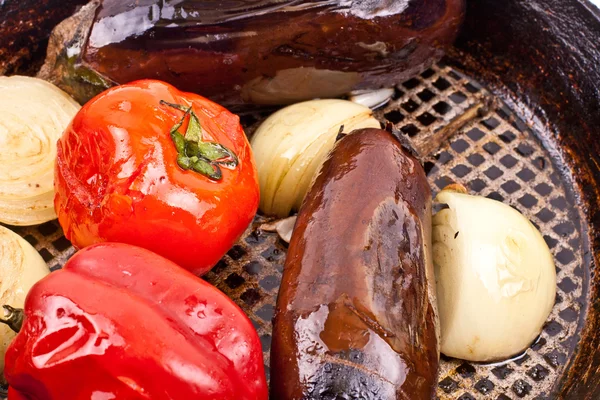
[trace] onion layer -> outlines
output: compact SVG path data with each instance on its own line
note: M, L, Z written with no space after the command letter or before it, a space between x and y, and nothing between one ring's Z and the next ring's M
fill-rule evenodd
M288 216L292 210L298 210L309 188L316 172L333 146L341 129L346 133L363 128L381 128L379 121L373 117L370 108L345 100L312 100L287 107L271 115L257 130L251 141L257 165L261 195L260 208L265 214L278 216L282 218Z
M77 103L65 93L53 85L40 79L20 76L0 77L0 222L15 225L33 225L45 222L56 218L53 206L53 174L56 155L56 142L80 107Z

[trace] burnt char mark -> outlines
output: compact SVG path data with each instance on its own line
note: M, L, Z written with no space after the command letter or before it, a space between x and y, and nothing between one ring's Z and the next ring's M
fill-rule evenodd
M89 0L5 0L0 2L0 75L22 73L33 74L40 65L46 53L46 48L51 30L60 22L72 14L77 6L85 4Z
M340 355L341 359L324 359L317 371L304 385L303 400L377 400L394 398L395 386L378 375L373 371L360 367L364 357L363 352L356 350L352 350Z

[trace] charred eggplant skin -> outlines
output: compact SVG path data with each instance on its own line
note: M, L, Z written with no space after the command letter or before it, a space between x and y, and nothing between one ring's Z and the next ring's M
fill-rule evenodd
M436 385L439 361L438 328L431 249L431 196L425 173L418 161L405 150L391 133L376 129L366 129L354 132L340 140L323 166L301 208L289 248L276 308L271 357L271 398L275 400L342 399L382 400L387 399L431 399Z
M171 83L181 90L199 93L223 105L236 106L247 104L274 105L287 104L318 97L335 97L355 89L377 88L394 84L420 72L440 57L455 38L464 14L464 0L244 0L229 2L213 0L183 0L175 2L152 0L141 2L130 0L102 0L80 55L80 65L102 76L107 82L122 83L144 78L158 79Z

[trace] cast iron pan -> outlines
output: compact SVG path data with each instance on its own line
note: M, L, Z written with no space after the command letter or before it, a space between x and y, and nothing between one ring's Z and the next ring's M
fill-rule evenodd
M425 169L434 194L451 182L461 182L473 192L502 201L518 209L539 227L555 258L558 282L556 305L540 337L526 352L506 362L490 365L469 363L442 357L437 396L442 399L600 399L600 278L596 272L600 257L600 79L600 11L586 1L581 0L469 0L465 24L455 47L443 62L404 82L398 82L393 100L375 114L384 123L391 122L415 148L428 150L424 156ZM235 300L251 317L260 335L267 367L271 338L271 321L287 247L277 236L260 229L264 219L259 216L243 237L206 277ZM72 13L84 0L0 0L0 74L35 73L43 59L49 33L53 26ZM52 269L60 268L74 252L55 220L39 226L23 228L11 227L34 245ZM249 134L261 116L249 115L243 118Z

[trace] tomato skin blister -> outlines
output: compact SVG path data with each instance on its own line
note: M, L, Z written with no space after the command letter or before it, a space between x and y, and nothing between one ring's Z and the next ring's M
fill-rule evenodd
M85 105L59 140L55 173L55 207L66 237L78 248L106 241L126 243L146 248L167 258L197 275L204 274L213 267L243 233L255 215L259 200L258 180L251 149L237 117L222 107L200 96L182 92L160 81L144 80L114 88L100 95ZM177 163L178 153L169 132L181 119L184 113L161 103L161 100L172 103L191 105L198 117L205 140L219 143L236 153L239 162L235 168L222 168L222 179L214 181L194 171L182 169Z

